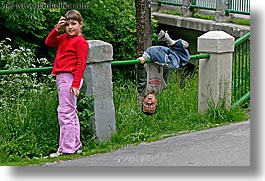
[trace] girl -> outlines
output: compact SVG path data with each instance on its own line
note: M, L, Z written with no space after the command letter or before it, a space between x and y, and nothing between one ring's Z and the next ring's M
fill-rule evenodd
M66 16L60 18L58 24L55 25L53 30L48 35L45 42L47 46L56 47L58 48L54 62L52 73L56 78L56 82L58 90L59 99L58 114L58 118L60 127L60 131L59 146L56 153L52 153L49 157L57 157L63 154L81 153L81 149L82 145L80 138L80 125L77 113L77 97L80 93L80 89L82 86L82 79L86 65L86 61L88 54L88 44L87 42L81 33L81 31L83 24L83 20L81 15L78 11L74 10L70 10L64 15ZM65 33L59 34L63 26L65 27Z

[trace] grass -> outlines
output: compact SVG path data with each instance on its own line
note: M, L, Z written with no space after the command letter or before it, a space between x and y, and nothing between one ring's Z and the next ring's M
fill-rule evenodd
M161 10L161 13L169 14L176 15L181 15L181 12L176 10L175 11L169 10Z
M109 140L103 141L98 141L93 134L84 137L84 134L89 134L84 130L85 126L81 126L82 132L83 151L84 155L74 155L64 156L53 159L48 158L49 153L56 150L58 138L58 126L56 109L57 107L57 94L56 90L48 93L44 91L37 94L28 93L27 99L18 99L12 102L9 107L2 108L0 118L1 139L0 152L0 165L16 166L37 165L41 165L50 162L73 159L98 153L109 152L130 145L136 145L142 142L149 142L173 136L210 128L235 122L243 121L248 119L248 115L241 108L236 108L227 110L221 107L213 108L205 114L199 114L197 111L197 94L198 78L197 74L187 77L184 82L186 86L180 87L180 80L177 74L173 73L167 88L163 93L158 96L159 102L159 107L157 111L154 115L150 116L143 114L140 107L136 102L136 88L134 83L128 80L114 83L114 99L116 115L116 132Z
M241 25L250 26L250 20L246 19L238 18L234 18L230 20L232 21L231 22L235 24Z
M215 20L215 16L208 15L198 14L200 13L195 13L194 12L193 17L202 19L211 20Z

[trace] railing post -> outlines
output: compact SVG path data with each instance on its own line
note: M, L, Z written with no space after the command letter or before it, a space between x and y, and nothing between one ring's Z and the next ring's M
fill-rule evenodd
M190 11L190 7L192 3L192 0L183 0L182 2L181 11L181 15L184 17L188 17L192 16L192 11Z
M159 11L160 6L161 4L157 1L159 0L147 0L150 2L151 8L151 12L155 12Z
M111 137L112 134L116 131L115 108L114 109L113 94L112 74L111 65L111 61L113 58L113 48L111 44L98 40L89 40L89 55L87 61L87 67L84 74L84 81L86 84L86 94L92 94L94 98L94 106L93 104L94 111L94 115L88 120L95 132L98 139L101 140L105 140Z
M215 17L215 21L219 23L224 22L228 22L230 18L229 16L226 16L226 10L228 6L227 1L229 0L216 0L216 8Z
M198 111L201 113L207 111L210 106L216 107L219 103L224 103L227 108L231 106L231 94L232 72L232 60L234 49L234 37L222 31L210 31L198 37L198 52L203 53L210 53L210 59L200 59L199 64L199 79L198 102Z

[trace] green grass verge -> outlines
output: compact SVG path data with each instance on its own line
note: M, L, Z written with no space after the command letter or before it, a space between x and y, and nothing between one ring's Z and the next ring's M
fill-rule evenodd
M237 18L233 18L231 21L232 23L240 25L250 26L250 23L251 21L247 19Z
M176 10L175 11L169 10L161 10L161 13L169 14L176 15L181 15L181 12Z
M180 78L173 72L167 89L163 93L158 96L159 102L159 107L157 111L154 115L150 116L143 114L140 107L136 102L137 94L135 84L129 81L118 82L114 83L114 97L116 116L116 132L108 141L99 141L92 135L83 136L89 132L82 131L83 155L72 155L51 159L47 156L56 149L58 138L58 126L56 109L57 107L56 91L48 93L44 92L41 94L31 94L24 100L17 100L11 103L12 107L6 108L2 108L0 118L1 139L0 154L0 165L17 166L36 165L40 165L51 162L56 162L60 160L68 160L100 153L109 152L130 145L136 145L142 142L149 142L162 139L173 136L201 130L246 120L250 119L243 109L235 108L228 110L222 107L211 108L208 113L202 114L197 113L198 75L193 75L188 77L180 84ZM181 88L180 85L186 85ZM81 129L85 129L82 125Z

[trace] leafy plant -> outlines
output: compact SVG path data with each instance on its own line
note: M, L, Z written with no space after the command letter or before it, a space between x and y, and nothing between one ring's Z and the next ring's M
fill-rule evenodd
M90 118L94 115L93 104L93 95L87 95L83 92L81 92L78 98L78 115L80 124L81 134L81 140L85 140L83 141L83 145L87 145L87 144L91 139L93 140L95 135L93 134L95 134L93 126L91 122L89 122Z
M55 84L55 80L50 73L46 74L33 73L29 74L23 73L25 74L1 75L0 85L0 129L1 133L0 138L1 142L0 149L0 162L15 162L21 159L43 158L51 152L57 149L59 130L57 115L58 100L57 95L57 90ZM37 63L41 66L47 63L47 59L36 59L35 55L30 49L26 49L22 47L18 49L12 49L12 47L2 42L0 45L1 61L5 62L4 68L13 69L35 67ZM87 119L94 113L90 110L93 100L90 96L86 96L82 93L78 102L79 115L81 124L82 135L83 135L82 139L86 141L89 136L92 137L88 131Z

